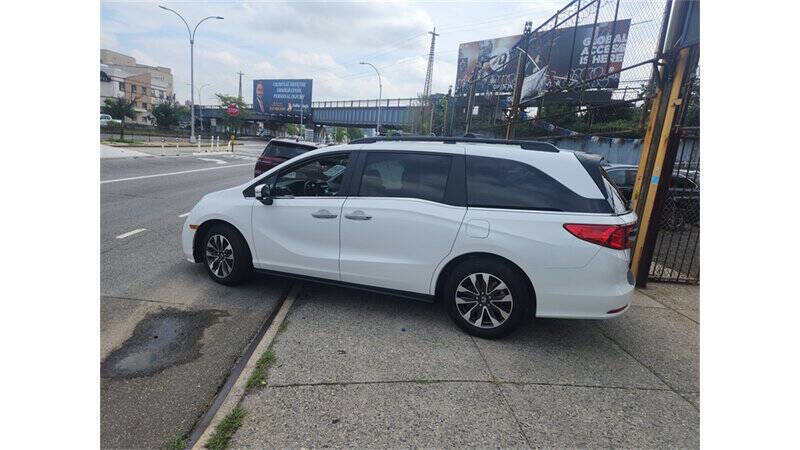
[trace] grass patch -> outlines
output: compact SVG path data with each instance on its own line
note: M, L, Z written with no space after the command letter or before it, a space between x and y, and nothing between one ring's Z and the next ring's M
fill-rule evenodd
M210 438L205 447L209 449L224 449L228 447L228 444L233 435L242 424L245 412L241 407L237 407L221 421Z
M267 350L264 352L257 362L253 373L247 382L246 389L252 389L258 387L265 386L267 382L267 373L269 368L276 358L271 348Z
M277 334L281 334L282 333L287 329L288 325L288 319L284 319L284 320L281 324L278 329Z
M188 441L186 437L180 437L174 439L168 443L169 444L165 447L171 450L185 450L188 445Z

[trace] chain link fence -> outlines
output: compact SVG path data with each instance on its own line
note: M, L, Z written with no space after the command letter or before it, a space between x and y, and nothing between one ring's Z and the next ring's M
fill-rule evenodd
M524 33L505 54L498 53L497 48L481 42L468 84L471 90L457 86L450 113L445 115L445 134L457 136L466 132L483 137L504 138L510 127L513 138L547 140L562 148L601 154L609 164L626 164L635 174L654 93L654 79L667 30L666 22L673 2L668 0L575 0L569 2L541 24L533 23L530 33ZM680 141L668 194L663 207L649 276L650 280L692 283L699 283L699 230L700 220L699 143L699 73L696 69L684 82L682 96L684 102L678 117ZM514 82L521 58L520 114L515 115L513 106ZM470 65L463 61L459 52L459 64ZM695 53L695 68L700 50Z

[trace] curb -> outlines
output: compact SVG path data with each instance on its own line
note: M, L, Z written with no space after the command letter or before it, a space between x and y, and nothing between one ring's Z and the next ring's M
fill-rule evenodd
M212 152L194 152L190 154L194 156L213 155L231 155L236 154L235 152L221 151L216 151Z
M271 345L287 315L300 290L300 284L294 284L288 294L286 299L277 313L274 319L258 344L229 392L221 405L197 441L191 448L194 450L199 450L204 448L219 423L238 405L245 394L247 381L252 374L260 357Z

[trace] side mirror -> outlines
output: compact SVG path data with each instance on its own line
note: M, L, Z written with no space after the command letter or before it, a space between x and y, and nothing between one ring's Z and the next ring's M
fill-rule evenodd
M269 205L273 204L273 199L271 193L270 188L268 184L262 184L255 186L254 190L255 194L255 198L265 205Z

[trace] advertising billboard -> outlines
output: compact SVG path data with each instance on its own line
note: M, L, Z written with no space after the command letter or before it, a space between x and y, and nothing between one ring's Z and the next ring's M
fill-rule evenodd
M533 99L554 88L562 88L580 81L608 75L588 84L587 88L613 89L619 86L619 71L622 67L631 19L597 23L596 29L592 24L533 33L528 44L529 58L513 47L523 47L523 35L517 35L460 44L455 89L457 95L469 94L469 81L477 67L475 93L510 94L513 90L518 56L522 56L526 62L522 96L522 102ZM592 44L592 30L596 30Z
M313 80L309 79L265 79L253 81L253 110L257 113L275 113L300 115L302 109L307 115L311 104Z

